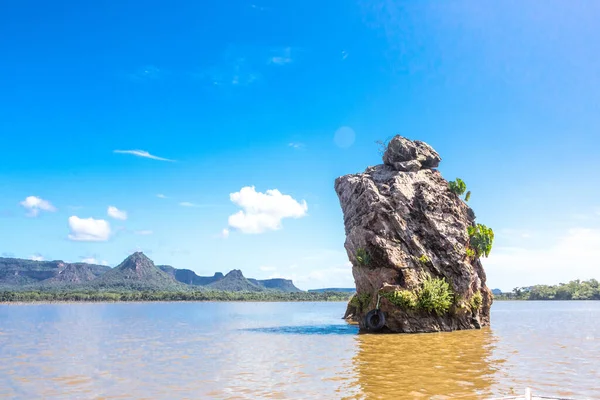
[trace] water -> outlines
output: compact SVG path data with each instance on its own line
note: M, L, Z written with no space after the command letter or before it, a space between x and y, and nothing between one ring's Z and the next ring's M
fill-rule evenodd
M358 335L356 328L339 319L346 307L344 303L153 303L0 305L0 398L122 399L126 398L169 399L189 398L274 399L473 399L523 393L525 387L532 387L537 393L578 398L600 398L600 302L496 302L492 308L492 329L434 334L404 335Z

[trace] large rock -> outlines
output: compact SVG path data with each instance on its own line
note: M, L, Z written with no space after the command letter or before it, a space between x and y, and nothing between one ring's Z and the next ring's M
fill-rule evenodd
M367 168L364 173L342 176L335 180L335 188L343 211L346 237L345 246L351 263L357 291L356 299L349 304L346 317L351 316L359 322L361 329L366 329L364 318L367 312L376 307L378 295L405 289L417 294L426 278L443 278L450 286L453 293L453 304L445 314L439 315L413 307L398 307L385 297L380 298L380 307L387 319L383 332L426 332L478 328L489 325L489 312L493 297L486 285L486 276L478 258L468 256L466 250L469 244L468 227L474 225L475 215L468 205L448 189L448 183L435 168L442 158L426 143L395 136L389 144L383 158L385 164ZM399 170L398 165L417 161L420 165L418 169ZM477 297L481 294L481 306L474 306Z
M422 168L436 168L441 160L439 154L429 145L421 141L412 141L400 136L395 136L388 144L383 157L384 164L388 165L398 171L416 171Z

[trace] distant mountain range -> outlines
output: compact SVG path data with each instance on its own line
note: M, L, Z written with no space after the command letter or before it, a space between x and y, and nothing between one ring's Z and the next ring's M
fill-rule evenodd
M0 288L19 289L33 288L37 289L66 287L73 288L105 290L114 289L171 291L176 290L187 290L193 287L202 290L261 292L265 291L301 292L291 280L279 279L258 280L245 277L240 270L233 270L225 275L219 272L210 277L199 276L193 271L186 269L179 269L166 265L156 266L153 261L141 252L136 252L128 257L114 269L106 266L82 263L68 263L61 261L36 261L12 258L0 258Z

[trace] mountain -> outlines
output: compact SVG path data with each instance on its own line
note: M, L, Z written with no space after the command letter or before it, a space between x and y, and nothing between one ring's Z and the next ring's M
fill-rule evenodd
M53 261L37 261L13 258L4 258L0 257L0 286L19 286L30 285L47 282L56 277L68 268L67 274L65 278L74 274L79 274L78 269L86 269L81 274L80 278L86 279L91 277L88 272L92 274L94 278L101 275L111 268L107 266L81 263L67 263L59 260Z
M153 261L140 252L131 255L118 266L113 269L107 266L82 263L66 263L62 261L35 261L11 258L0 258L0 287L26 287L51 288L55 286L67 286L86 290L101 289L162 290L189 290L190 286L215 290L234 291L246 291L259 292L269 290L291 293L296 292L302 292L289 280L280 278L263 280L247 279L240 270L232 270L226 275L218 271L212 276L198 276L194 271L187 269L178 269L168 265L154 265Z
M82 263L78 263L74 264L68 264L61 270L59 270L58 274L51 278L40 282L43 284L59 283L74 284L88 282L93 280L97 277L92 271L88 264Z
M100 288L124 288L138 290L186 290L185 286L175 280L172 276L155 266L154 262L141 252L136 252L129 256L118 266L102 275L90 283L90 286Z
M208 288L213 290L230 291L244 291L257 292L264 291L265 288L255 284L245 278L240 270L232 270L221 279L206 286Z
M234 274L230 277L230 281L224 283L220 285L212 286L210 288L220 287L224 285L228 287L239 287L246 288L252 291L256 291L256 288L263 289L276 290L289 293L302 291L296 287L291 280L277 278L264 280L260 280L249 278L245 278L241 272L237 270L233 270ZM172 276L178 281L189 285L208 286L216 282L223 280L225 276L221 272L217 272L212 276L198 276L195 272L188 269L177 269L171 266L165 265L159 265L158 268ZM235 280L241 281L237 283L231 283ZM236 271L238 271L241 277L237 275ZM249 283L255 286L248 286Z
M292 280L277 278L270 279L264 280L259 280L248 278L249 282L257 286L272 290L276 290L289 293L296 292L303 292L299 289L293 284Z
M220 272L216 272L213 277L208 277L198 276L194 271L187 269L177 269L171 266L165 265L158 265L157 267L171 276L178 281L190 285L194 285L203 286L208 285L219 280L223 279L224 275Z
M316 289L308 290L308 292L315 293L333 292L344 293L352 293L356 292L356 288L325 288L321 289Z

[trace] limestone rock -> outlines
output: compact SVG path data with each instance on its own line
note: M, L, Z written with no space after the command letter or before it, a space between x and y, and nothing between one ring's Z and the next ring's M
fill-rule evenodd
M383 157L384 164L394 167L397 171L411 171L423 168L436 168L441 160L439 154L429 145L421 141L412 141L400 136L395 136L389 143ZM405 163L415 161L420 163L419 168L414 169L415 163L410 164L411 168L407 168Z
M352 315L359 322L361 329L365 329L364 318L367 312L375 308L378 294L392 290L418 291L426 277L443 278L449 283L454 295L453 304L448 312L440 316L420 310L399 308L383 296L380 301L380 308L386 316L385 332L427 332L477 328L490 324L489 313L492 297L486 285L486 275L478 258L467 256L466 251L469 241L467 227L475 224L475 215L468 205L449 190L448 183L434 167L438 166L441 159L437 152L425 143L396 136L389 144L383 158L385 164L367 168L364 173L346 175L336 179L335 188L343 211L346 236L345 247L351 263L358 297L367 303L360 306L350 305L346 315ZM481 306L476 309L471 301L478 291L482 296ZM406 168L406 162L419 161L422 169ZM397 167L402 163L404 171Z

